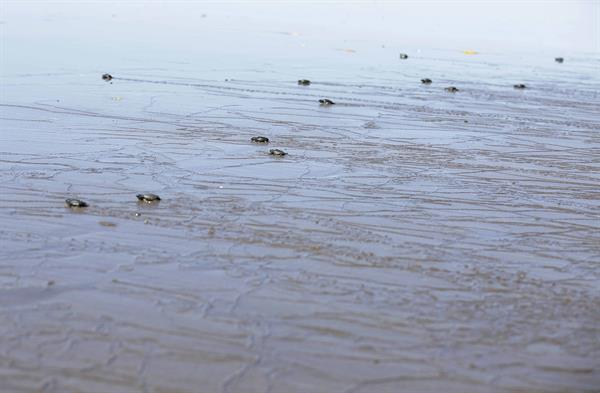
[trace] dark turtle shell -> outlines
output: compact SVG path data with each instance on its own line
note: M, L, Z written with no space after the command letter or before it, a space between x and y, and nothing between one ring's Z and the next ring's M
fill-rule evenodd
M446 91L454 93L459 91L459 89L453 86L451 86L444 89L446 90Z
M83 208L88 207L88 204L82 200L70 198L65 200L66 206L70 208Z
M111 75L107 73L105 74L103 74L102 77L103 80L109 82L107 81L111 81L113 79L112 75Z
M150 193L146 193L144 194L137 194L136 196L139 201L151 203L152 202L157 202L161 200L161 199L158 195Z
M432 80L428 78L423 78L425 79L421 79L421 82L424 84L431 84L432 82Z
M526 85L524 84L515 84L514 87L516 89L525 89L526 87Z
M404 53L401 53L399 56L400 59L408 59L408 55Z
M269 143L269 139L266 137L260 136L256 136L251 138L251 142L258 143Z
M564 58L560 57L556 57L555 60L555 61L559 63L563 63L564 62Z
M302 79L298 80L298 85L302 85L306 86L311 84L310 80L305 79Z
M282 150L278 149L270 149L269 153L270 155L279 156L284 156L288 154Z
M328 99L319 99L319 102L320 104L325 106L330 105L334 105L336 104L332 101Z

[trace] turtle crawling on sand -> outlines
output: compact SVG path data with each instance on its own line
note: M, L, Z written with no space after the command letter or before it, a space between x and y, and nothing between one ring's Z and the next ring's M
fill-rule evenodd
M514 87L516 89L525 89L526 87L526 85L524 84L515 84Z
M305 79L302 79L298 80L298 85L302 85L306 86L311 84L310 80Z
M160 201L161 199L158 195L151 193L147 193L143 194L138 194L136 195L137 199L141 202L152 203Z
M424 84L431 84L432 82L432 80L428 78L423 78L425 79L421 79L421 83Z
M258 143L269 143L269 139L266 137L260 136L256 136L251 138L251 142Z
M69 198L70 199L66 199L65 202L66 206L70 208L83 208L88 207L88 204L82 200Z
M408 55L404 53L400 53L399 58L402 59L408 59Z
M113 79L112 75L111 75L107 73L106 73L102 75L102 79L107 82L112 80Z
M453 86L451 86L444 89L447 91L453 93L455 93L459 91L459 89Z
M320 105L325 106L334 105L336 104L332 101L328 99L319 99L319 101Z
M555 60L557 63L562 63L564 62L564 58L562 57L556 57Z
M288 154L284 151L279 149L270 149L269 153L270 155L279 156L284 156Z

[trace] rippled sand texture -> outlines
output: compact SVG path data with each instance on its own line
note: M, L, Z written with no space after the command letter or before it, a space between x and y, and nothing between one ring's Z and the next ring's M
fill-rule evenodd
M570 58L560 66L550 58L528 59L438 54L413 55L401 64L393 51L389 61L337 71L335 60L317 70L267 65L259 69L232 68L218 71L182 64L169 69L136 68L53 74L23 74L4 77L1 109L0 302L0 379L2 392L324 392L599 392L600 382L600 113L598 58ZM82 197L91 207L78 213L64 207L65 197ZM138 204L135 193L151 191L163 197L159 205ZM249 143L256 134L271 138L269 146ZM281 159L267 154L269 148L280 148L290 153ZM319 107L318 98L330 98L338 105ZM103 82L100 74L113 71L113 84ZM312 86L297 86L298 78L313 78ZM513 83L525 83L531 88L521 91L513 89ZM361 56L332 50L332 57ZM443 90L452 84L461 90L454 95ZM432 77L433 85L420 85L421 77Z

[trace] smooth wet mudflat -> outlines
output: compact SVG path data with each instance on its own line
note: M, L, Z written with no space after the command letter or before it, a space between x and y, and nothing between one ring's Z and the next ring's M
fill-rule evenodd
M0 104L0 391L5 392L400 392L597 392L600 384L600 84L599 56L572 56L562 65L547 55L480 54L466 58L461 52L424 50L399 65L398 50L356 45L356 53L341 52L325 44L311 62L297 58L262 61L205 64L185 51L144 62L125 53L117 65L56 66L52 72L3 70ZM279 159L269 155L269 146L249 142L264 133L289 155ZM161 196L161 203L139 203L135 196L150 190ZM65 209L65 199L76 195L90 205L84 209ZM268 37L274 45L289 45L296 37L277 33ZM299 89L298 78L307 75L320 83ZM338 104L327 109L315 103L325 96ZM421 76L429 75L436 83L423 87ZM514 81L523 81L529 88L516 92ZM461 94L447 94L446 86L458 86ZM110 71L112 85L100 77Z

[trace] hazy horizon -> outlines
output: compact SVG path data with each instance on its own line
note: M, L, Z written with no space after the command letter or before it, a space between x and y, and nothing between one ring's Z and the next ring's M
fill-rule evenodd
M474 49L488 52L512 50L517 51L551 51L566 53L600 51L600 2L591 0L504 2L486 0L450 2L433 1L365 2L340 3L287 2L283 4L251 1L220 4L197 2L88 2L84 3L8 1L0 5L0 26L5 44L8 39L38 38L43 39L83 40L91 37L99 41L104 35L108 41L120 36L124 43L151 40L159 46L185 40L195 46L202 46L203 42L194 39L206 39L201 33L204 28L220 29L224 32L278 32L296 35L309 42L316 39L322 42L365 42L397 45L414 48L430 48L455 50ZM106 28L98 31L98 25ZM59 20L59 24L50 22Z

